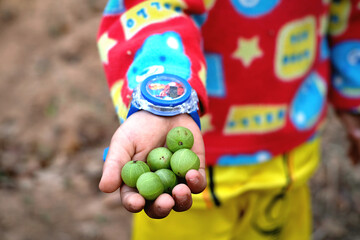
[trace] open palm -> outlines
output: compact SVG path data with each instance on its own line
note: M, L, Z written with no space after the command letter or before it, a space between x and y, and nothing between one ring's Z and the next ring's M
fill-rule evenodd
M103 172L99 187L101 191L109 193L115 191L120 187L120 196L124 207L131 212L140 212L143 208L149 217L156 218L162 218L167 216L173 208L176 211L183 211L187 210L191 207L192 203L191 193L200 193L206 188L205 165L205 153L203 139L199 128L193 119L189 115L185 114L172 117L162 117L154 115L145 111L139 111L127 119L116 131L111 141L108 154L103 168ZM194 136L194 145L192 149L198 156L200 160L200 171L190 170L185 177L187 184L179 184L175 186L172 192L172 196L165 193L161 194L155 201L148 202L138 193L136 189L123 184L120 175L121 170L125 163L132 160L136 160L145 161L148 153L154 148L164 146L167 134L173 127L181 126L189 128L192 132Z

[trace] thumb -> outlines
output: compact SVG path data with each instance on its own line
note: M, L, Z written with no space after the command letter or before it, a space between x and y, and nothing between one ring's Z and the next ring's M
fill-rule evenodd
M135 152L134 145L131 139L121 125L114 134L112 138L106 159L105 164L104 162L102 177L99 184L99 189L104 192L109 193L116 191L120 187L121 183L121 178L120 174L122 168L126 162L130 161Z

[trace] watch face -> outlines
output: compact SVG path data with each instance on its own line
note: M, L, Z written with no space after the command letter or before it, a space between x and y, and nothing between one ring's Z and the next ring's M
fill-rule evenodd
M181 81L177 79L173 78L155 78L147 82L146 88L146 92L152 97L163 101L171 101L179 99L185 95L187 91L185 84Z
M192 89L189 83L185 80L174 75L166 74L160 74L158 75L154 75L149 77L141 83L140 88L141 94L145 100L155 105L160 106L168 106L173 107L183 103L188 100L191 94Z

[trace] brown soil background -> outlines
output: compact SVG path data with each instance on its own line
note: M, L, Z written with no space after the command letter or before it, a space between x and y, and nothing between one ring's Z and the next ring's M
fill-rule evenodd
M109 95L102 67L98 56L95 39L103 8L106 4L106 0L64 0L60 1L30 0L0 0L0 240L41 240L50 239L57 240L80 239L114 240L130 239L131 217L122 207L117 193L107 195L100 192L97 187L102 167L101 156L118 124ZM347 144L343 128L330 112L323 139L323 162L312 181L314 226L313 235L314 240L331 239L353 240L360 239L360 168L352 166L346 156Z

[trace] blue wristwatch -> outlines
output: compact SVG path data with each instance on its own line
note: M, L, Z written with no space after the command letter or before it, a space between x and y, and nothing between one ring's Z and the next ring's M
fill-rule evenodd
M136 87L133 92L131 105L127 117L140 110L145 110L159 116L173 116L186 113L190 115L201 129L200 119L198 113L198 103L199 101L196 93L187 81L177 76L168 74L161 74L157 75L153 75L147 78Z

